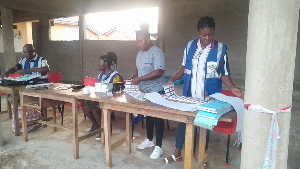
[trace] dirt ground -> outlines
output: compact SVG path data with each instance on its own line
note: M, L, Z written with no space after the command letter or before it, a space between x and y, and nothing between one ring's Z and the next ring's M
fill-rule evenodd
M81 169L106 168L104 149L100 142L95 140L96 135L89 138L79 143L79 160L73 160L73 153L72 134L70 130L58 129L57 132L53 132L51 127L42 128L29 132L29 142L24 142L22 136L14 136L11 130L12 122L7 113L0 115L3 133L4 146L0 147L0 169L70 169ZM113 168L138 169L152 169L156 168L165 169L183 168L184 163L180 162L172 163L167 165L161 163L164 157L170 156L174 151L177 123L169 120L170 126L170 131L165 128L163 143L164 154L158 160L153 160L149 158L154 148L150 148L143 150L137 150L136 148L146 137L146 129L141 129L141 123L135 126L134 134L135 138L132 143L132 154L126 154L126 148L124 144L112 151ZM225 159L227 135L215 132L211 132L208 151L207 149L208 159L208 169L235 169L239 168L241 158L241 154L238 148L232 146L237 136L234 133L231 138L230 155L229 167L225 167ZM299 168L300 164L300 83L294 87L293 104L290 137L288 165L288 169L294 169ZM125 135L125 114L122 112L116 112L116 119L113 123L112 142L116 141ZM80 110L79 117L79 130L86 131L90 128L91 123L88 119L84 120L82 110ZM65 111L64 126L71 126L71 111L70 107L65 107ZM6 106L5 97L2 97L2 111L6 111ZM195 158L192 163L195 167L197 158ZM59 122L61 118L60 114L56 115ZM52 114L50 108L48 114Z

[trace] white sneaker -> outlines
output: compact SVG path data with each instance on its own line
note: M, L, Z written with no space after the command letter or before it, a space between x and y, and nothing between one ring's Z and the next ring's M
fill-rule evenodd
M155 148L151 155L150 156L151 159L157 159L163 154L163 150L158 146L155 146Z
M153 147L154 146L154 142L153 141L149 141L149 139L147 139L143 141L138 147L138 149L144 149L149 147Z
M101 140L101 132L95 139L98 141Z

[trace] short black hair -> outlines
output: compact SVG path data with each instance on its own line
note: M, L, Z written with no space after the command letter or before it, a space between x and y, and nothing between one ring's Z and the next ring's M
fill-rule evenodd
M22 47L25 48L26 48L26 49L31 51L35 51L35 49L33 45L31 44L26 44Z
M213 18L208 16L204 16L206 17L201 17L197 24L197 30L199 31L201 29L207 28L211 28L215 29L215 23Z
M117 57L115 53L113 52L108 52L107 55L104 55L99 58L100 59L105 61L109 67L112 65L117 65Z

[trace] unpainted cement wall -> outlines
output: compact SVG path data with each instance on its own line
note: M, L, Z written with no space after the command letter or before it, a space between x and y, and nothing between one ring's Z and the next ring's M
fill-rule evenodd
M216 25L216 32L215 39L228 45L228 52L231 74L234 77L245 77L246 56L249 1L231 0L224 1L214 0L207 1L191 0L187 1L177 0L166 0L162 1L158 1L160 19L162 22L162 32L163 50L166 56L166 76L170 76L174 74L181 65L182 61L183 51L187 41L198 38L198 33L196 28L197 22L202 16L211 16L215 19ZM83 81L80 77L81 73L80 66L83 65L83 77L87 76L97 77L99 71L97 70L98 58L110 51L116 52L118 58L118 70L124 78L128 78L132 73L135 68L135 58L138 51L137 43L133 41L89 41L87 40L83 42L83 63L80 63L79 48L79 41L44 41L41 44L39 38L34 38L36 48L38 53L47 58L52 72L60 71L63 74L62 81ZM300 80L300 44L298 41L295 74L295 80ZM37 36L41 30L34 28L33 35ZM298 40L300 36L298 32Z

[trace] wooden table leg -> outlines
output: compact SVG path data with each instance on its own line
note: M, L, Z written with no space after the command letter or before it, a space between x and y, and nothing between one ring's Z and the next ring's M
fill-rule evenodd
M131 117L131 113L126 112L126 141L127 153L130 154L131 152L131 138L132 124Z
M7 109L7 110L9 114L9 119L12 119L12 113L11 104L9 100L8 101L8 97L11 95L6 95Z
M203 128L200 127L199 145L198 160L198 168L204 168L205 163L207 163L207 155L205 150L206 144L206 135L207 129Z
M102 133L101 131L101 144L104 145L105 145L105 137L104 130L103 131ZM104 129L104 118L104 114L102 109L101 118L101 128Z
M14 112L12 113L14 113L14 117L15 131L15 136L19 136L20 134L20 127L18 115L18 96L14 95L10 95L12 96L13 108ZM25 118L26 120L26 109L24 110L25 114ZM27 124L27 122L27 120L24 121L26 121ZM27 127L27 126L26 124L26 129ZM24 130L23 131L24 133Z
M189 123L186 124L186 128L185 145L185 150L184 167L186 169L191 169L192 167L193 148L194 132L194 125Z
M111 145L111 135L110 130L111 132L110 127L111 120L110 111L108 109L104 109L103 107L104 124L105 143L105 147L106 161L106 165L107 167L111 167L112 166L112 162Z
M20 103L22 115L21 121L22 119L22 126L23 136L23 140L27 142L28 140L27 124L26 113L26 108L27 107L23 106L24 100L24 96L22 95L20 95ZM16 116L14 113L14 120L16 120ZM15 125L19 125L18 123L16 124L15 122ZM17 127L15 127L15 128L17 132ZM15 106L14 109L15 110L16 110Z
M74 159L78 159L79 157L79 147L78 130L78 100L76 99L74 99L72 103L73 122L73 155Z
M56 107L54 106L52 107L53 111L53 124L56 124ZM58 128L54 127L53 128L53 132L56 132L56 129Z
M0 147L3 146L4 142L3 144L3 138L2 125L1 120L0 122ZM1 98L0 97L0 99L1 99Z

